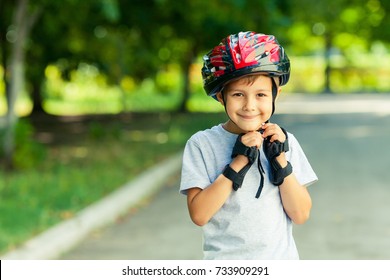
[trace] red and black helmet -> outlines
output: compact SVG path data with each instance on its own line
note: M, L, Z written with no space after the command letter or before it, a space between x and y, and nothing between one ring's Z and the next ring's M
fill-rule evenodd
M203 57L204 65L203 63L202 73L204 89L209 96L213 96L222 89L225 83L235 78L250 74L259 73L265 73L271 77L279 77L279 86L285 85L288 82L290 74L290 62L283 48L273 35L267 35L248 31L230 35L223 39L219 45L215 47Z

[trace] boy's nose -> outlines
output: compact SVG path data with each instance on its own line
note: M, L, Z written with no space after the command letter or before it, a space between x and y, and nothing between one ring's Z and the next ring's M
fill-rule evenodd
M255 100L252 98L247 98L245 101L243 108L244 110L249 111L254 111L255 109Z

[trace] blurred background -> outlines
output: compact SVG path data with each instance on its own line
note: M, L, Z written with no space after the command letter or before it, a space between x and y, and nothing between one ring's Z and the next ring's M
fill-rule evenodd
M371 114L368 118L342 114L344 126L364 122L361 126L334 131L339 137L345 133L345 139L330 138L336 146L342 141L349 149L355 138L361 141L379 131L380 141L375 146L385 145L389 135L383 133L388 127L382 125L373 131L366 128L379 123L389 124L386 109L377 114L375 108L388 98L390 90L390 2L383 0L331 0L323 1L295 0L86 0L0 0L0 254L12 250L31 237L60 222L73 217L80 210L108 194L147 168L183 149L186 141L194 132L211 126L224 120L223 108L206 96L203 90L200 72L203 54L229 34L250 30L275 35L286 50L292 65L291 80L283 89L284 98L307 98L333 106L328 100L364 100L349 106L370 107ZM309 138L314 131L325 140L330 135L321 128L328 126L334 130L340 119L313 111L292 121L288 109L279 120L297 129L299 136ZM339 226L346 217L337 212L319 221L314 219L313 228L319 230L318 224ZM378 236L384 237L377 247L390 246L390 223L382 220ZM328 165L320 164L323 155L307 142L303 143L316 166L327 169ZM312 237L322 233L314 231L310 238L320 243L328 254L319 255L309 254L307 258L332 257L330 246L340 246ZM389 258L389 253L382 255L363 253L356 255L337 255L346 258ZM379 180L382 187L390 179L384 167L379 167L384 171L372 176ZM352 182L342 178L359 173L348 168L337 175L342 182ZM333 198L319 192L318 200L323 203L328 199L331 204ZM336 173L325 171L322 191L326 190L326 179ZM344 158L353 159L360 150L351 150ZM342 169L351 163L336 160ZM384 154L380 166L387 166L387 158ZM308 131L298 124L309 125L313 130ZM327 153L330 166L336 161ZM389 192L380 192L380 198L388 197ZM338 150L328 147L340 155L345 149ZM343 233L346 239L351 233L347 230Z

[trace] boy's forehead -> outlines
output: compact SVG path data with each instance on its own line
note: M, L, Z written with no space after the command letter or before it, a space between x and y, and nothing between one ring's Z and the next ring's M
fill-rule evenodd
M244 85L252 85L256 82L258 82L265 86L269 86L271 88L272 86L271 77L268 76L263 74L257 74L255 75L248 75L234 79L228 82L225 86L225 88L228 88L233 86Z

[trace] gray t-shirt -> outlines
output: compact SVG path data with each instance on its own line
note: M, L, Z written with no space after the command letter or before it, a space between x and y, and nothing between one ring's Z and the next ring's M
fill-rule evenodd
M241 188L237 191L233 191L230 196L222 207L203 228L204 252L204 259L300 259L297 250L292 234L292 222L284 211L279 192L279 188L271 184L268 178L269 164L261 148L260 150L261 163L265 172L264 186L259 198L254 198L259 187L260 177L257 161L252 165L246 175ZM225 166L232 161L231 154L237 135L226 131L221 124L195 134L188 140L184 151L180 190L185 195L187 190L194 187L206 188L221 174ZM286 154L287 160L291 163L294 173L300 184L307 186L318 180L296 138L290 132L288 136L290 149Z

